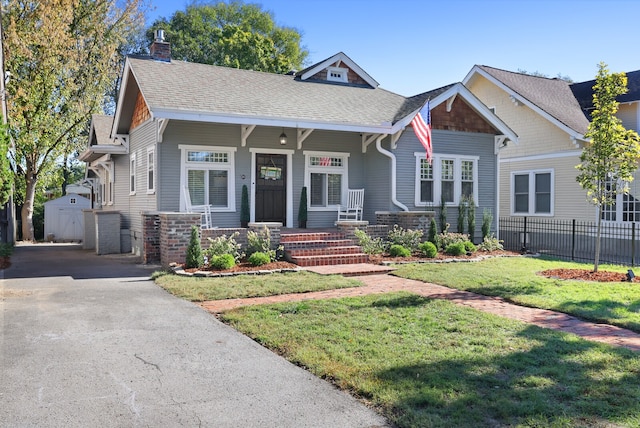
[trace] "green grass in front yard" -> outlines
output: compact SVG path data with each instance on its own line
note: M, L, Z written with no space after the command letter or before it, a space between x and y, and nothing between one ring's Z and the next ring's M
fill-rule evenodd
M326 378L368 402L399 427L477 427L486 426L567 427L640 426L640 356L630 351L586 341L576 337L483 313L442 300L431 300L405 292L361 297L246 307L223 313L223 321L319 376Z
M592 269L594 265L528 257L512 257L508 258L496 258L470 263L410 264L399 266L393 274L401 277L439 284L453 288L493 296L499 296L517 304L559 311L590 320L612 324L640 332L640 284L625 282L594 282L552 279L537 275L540 271L559 268ZM599 269L626 273L627 267L603 265Z
M336 275L325 276L307 272L292 272L288 273L277 273L265 275L242 275L226 277L209 278L203 277L190 277L171 274L162 274L154 275L155 282L174 295L192 301L219 300L237 298L260 297L282 294L308 292L362 286L360 281Z

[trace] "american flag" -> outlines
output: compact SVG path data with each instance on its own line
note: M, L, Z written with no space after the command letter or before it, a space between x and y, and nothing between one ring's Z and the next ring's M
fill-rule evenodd
M419 112L414 117L411 122L411 127L412 125L415 134L426 150L426 158L430 165L431 164L433 155L432 148L431 120L430 109L430 102L428 99L427 102Z

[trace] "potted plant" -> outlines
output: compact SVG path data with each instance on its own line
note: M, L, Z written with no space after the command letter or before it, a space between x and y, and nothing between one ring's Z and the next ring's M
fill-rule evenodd
M240 215L241 227L245 228L248 227L248 223L250 219L249 202L248 193L248 189L246 185L243 185L242 189L241 202L241 210Z
M307 188L303 186L301 192L299 209L298 214L298 222L300 228L307 228Z

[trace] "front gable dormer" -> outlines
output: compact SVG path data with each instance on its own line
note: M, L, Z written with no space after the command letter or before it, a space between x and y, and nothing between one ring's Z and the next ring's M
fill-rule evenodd
M374 89L379 86L378 82L374 79L344 53L341 52L335 55L309 67L295 74L298 79L304 81L333 83L353 85L367 87Z

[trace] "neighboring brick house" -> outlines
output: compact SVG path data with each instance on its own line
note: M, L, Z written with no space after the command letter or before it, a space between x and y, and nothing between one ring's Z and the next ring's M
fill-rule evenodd
M101 125L103 117L95 117L88 148L81 156L100 183L102 209L121 212L123 230L129 231L131 251L139 255L148 252L143 229L154 222L144 218L144 212L177 213L188 211L188 204L210 206L215 227L239 228L242 185L249 189L250 223L276 223L285 228L295 228L302 187L308 187L308 228L334 227L339 203L343 203L348 189L365 188L363 220L373 225L383 213L422 212L439 203L441 194L445 194L453 225L462 192L472 193L478 210L498 208L498 196L496 192L497 152L504 143L517 140L517 135L460 82L408 98L382 89L373 78L342 52L296 73L281 75L171 60L169 43L157 38L148 57L133 56L126 59L116 111L108 131ZM434 164L427 163L424 150L409 124L428 99L432 110Z

